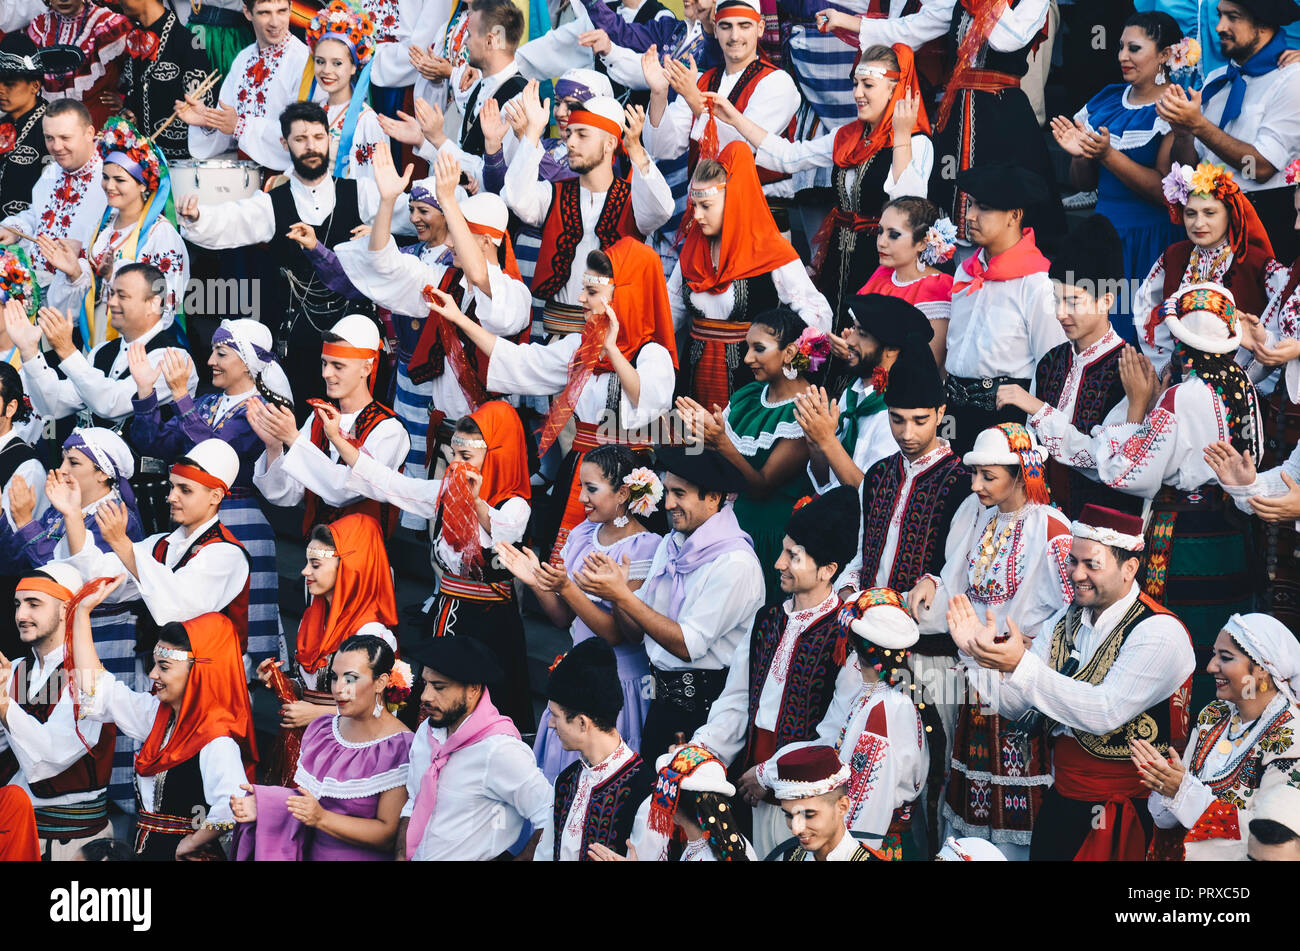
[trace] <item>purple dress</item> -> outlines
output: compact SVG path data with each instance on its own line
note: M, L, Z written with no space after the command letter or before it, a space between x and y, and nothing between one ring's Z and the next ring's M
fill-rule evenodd
M570 574L584 563L589 553L600 550L619 563L625 555L631 559L630 579L636 581L646 578L661 537L653 532L645 531L625 538L608 547L600 544L596 536L601 525L587 520L572 529L562 549L562 558ZM640 750L642 724L650 703L650 670L643 644L621 644L614 647L624 702L616 727L630 749ZM549 729L550 714L548 709L542 715L534 746L534 751L539 767L552 784L563 769L578 759L578 752L564 750L556 734ZM575 617L571 625L571 634L574 644L597 635L583 620ZM598 600L597 604L607 612L612 611L608 601Z
M351 817L375 818L381 793L406 785L409 768L409 750L415 734L405 731L366 743L351 743L343 739L338 728L339 715L319 717L305 729L294 783L315 797L325 810ZM393 859L393 848L375 849L345 842L319 830L307 829L289 814L283 802L296 791L291 788L254 786L259 817L256 822L236 826L235 857L260 860L353 861L384 861Z

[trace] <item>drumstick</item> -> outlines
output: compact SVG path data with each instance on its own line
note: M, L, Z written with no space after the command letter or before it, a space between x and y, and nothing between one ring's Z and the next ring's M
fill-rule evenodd
M196 98L202 97L210 90L220 76L219 71L212 71L205 79L191 94ZM147 140L153 145L157 138L177 119L179 114L178 110L174 110L168 118Z
M26 233L12 226L3 226L8 230L23 240L26 240L35 244L37 239L33 236Z

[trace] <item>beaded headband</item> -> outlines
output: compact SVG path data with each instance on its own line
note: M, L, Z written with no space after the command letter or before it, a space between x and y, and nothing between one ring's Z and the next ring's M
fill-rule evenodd
M458 434L451 437L451 445L456 448L477 449L487 450L489 447L487 442L482 439L463 436Z
M597 275L589 273L584 273L583 280L585 284L594 284L602 286L613 286L614 282L612 278L601 275Z
M316 558L337 558L338 556L336 549L320 546L313 545L307 547L305 551L305 557L309 559Z
M690 196L692 200L698 200L715 196L724 191L726 186L725 182L702 188L697 188L693 186L690 190Z
M158 660L186 661L195 659L193 653L189 651L176 650L155 646L153 652L153 656Z
M857 66L854 71L855 78L871 77L897 80L901 77L901 73L896 70L891 70L887 69L875 62L869 63L862 63Z

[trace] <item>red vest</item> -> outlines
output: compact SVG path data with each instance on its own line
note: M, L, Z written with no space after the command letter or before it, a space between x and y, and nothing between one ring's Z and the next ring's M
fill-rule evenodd
M247 560L251 574L251 557L245 548L219 519L195 540L181 557L172 570L176 571L183 567L204 547L211 544L226 543L236 546ZM247 651L248 630L249 578L246 578L241 591L230 603L218 610L231 620L239 636L242 653ZM163 536L156 544L152 556L160 563L164 563L168 548L167 536Z
M739 111L744 112L760 80L772 72L780 71L778 67L760 57L746 67L727 98ZM718 92L724 71L722 67L712 67L701 75L697 85L701 91ZM790 176L758 166L757 170L760 183L764 185L785 179ZM692 173L698 161L699 145L693 137L689 144L689 167ZM797 114L779 135L791 141L796 131Z
M580 203L580 186L577 178L554 183L552 200L543 228L541 246L533 280L533 296L543 301L552 298L568 283L577 247L584 234ZM627 235L640 240L644 237L637 229L632 205L629 180L615 175L594 230L602 251Z
M311 491L305 491L304 536L308 535L314 525L332 522L345 515L360 511L376 518L386 538L390 535L397 523L397 512L391 505L366 498L341 507L323 506L319 497ZM349 440L359 449L376 426L387 419L395 419L397 414L376 400L372 400L358 414L354 424L354 434ZM329 444L318 415L313 415L311 431L311 442L328 456Z

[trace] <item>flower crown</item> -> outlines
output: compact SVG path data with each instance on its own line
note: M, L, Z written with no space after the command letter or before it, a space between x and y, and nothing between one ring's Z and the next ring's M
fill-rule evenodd
M307 29L308 44L313 50L323 38L338 38L348 45L358 66L365 65L373 55L376 46L374 21L368 11L351 6L344 0L332 0L328 6L311 19Z
M147 194L157 193L161 176L161 163L158 153L152 143L140 134L130 122L118 115L107 120L99 140L98 150L106 162L114 153L124 157L129 164L122 164L138 181L142 178Z
M663 484L654 471L646 467L640 467L625 476L622 483L630 488L630 497L627 510L636 516L647 516L655 511L664 494Z
M928 229L924 238L924 246L918 257L921 264L932 266L946 262L952 258L955 250L956 227L948 217L942 217Z
M1296 158L1286 166L1284 174L1286 183L1292 185L1300 185L1300 158Z
M803 372L816 371L823 365L832 352L829 338L824 334L808 326L801 334L797 341L797 351L790 364L796 371Z
M1162 190L1167 203L1172 207L1185 205L1191 196L1213 197L1222 200L1240 190L1231 171L1222 166L1204 161L1194 167L1174 162L1170 172L1162 181Z
M1184 37L1182 40L1170 47L1170 56L1165 65L1171 74L1179 74L1188 72L1194 69L1201 60L1202 52L1200 43L1194 37Z
M396 660L389 676L389 683L384 692L384 701L390 712L395 713L408 698L412 692L413 677L412 670L409 664L402 660Z
M15 300L23 304L29 316L35 315L41 304L40 288L34 277L30 261L22 249L16 246L0 251L0 304Z

